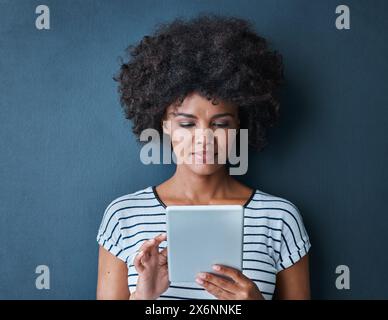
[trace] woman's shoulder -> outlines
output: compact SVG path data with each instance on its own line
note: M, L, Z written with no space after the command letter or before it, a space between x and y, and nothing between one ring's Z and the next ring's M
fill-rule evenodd
M133 206L141 206L145 201L154 199L154 194L151 186L147 186L147 187L137 190L133 192L116 197L107 204L105 209L105 213L109 211L115 211L124 208L129 208Z
M250 225L255 226L259 226L263 228L267 228L272 232L269 232L270 236L274 238L278 246L279 255L276 260L277 271L280 271L290 266L296 262L308 252L311 246L309 236L304 223L302 215L297 205L287 197L280 196L264 192L257 189L255 195L248 207L250 210L247 215L250 219L248 219ZM257 224L253 221L257 220Z
M255 189L255 193L247 207L247 209L250 209L254 211L266 211L270 215L277 213L277 215L281 215L283 219L293 218L292 219L302 220L302 215L299 209L299 207L293 199L292 201L287 197L281 196L271 193L265 192L259 189Z

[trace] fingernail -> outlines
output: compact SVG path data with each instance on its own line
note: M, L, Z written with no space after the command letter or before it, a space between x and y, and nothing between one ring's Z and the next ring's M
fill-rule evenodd
M213 265L213 269L219 271L220 270L220 266L218 265Z
M201 278L205 279L206 278L206 274L202 273L198 273L198 276Z
M197 283L202 284L203 284L203 281L201 279L197 278L195 279Z
M138 255L141 256L142 256L144 252L143 251L139 251Z

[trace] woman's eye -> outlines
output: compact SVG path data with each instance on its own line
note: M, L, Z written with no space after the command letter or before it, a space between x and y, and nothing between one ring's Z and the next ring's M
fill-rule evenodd
M190 127L194 126L194 123L179 123L180 127L185 127L183 128Z
M224 127L228 127L229 125L229 123L215 123L214 125L217 127L223 128Z
M229 123L214 123L213 126L221 128L228 127L229 125ZM195 123L179 123L179 126L182 127L186 128L195 126Z

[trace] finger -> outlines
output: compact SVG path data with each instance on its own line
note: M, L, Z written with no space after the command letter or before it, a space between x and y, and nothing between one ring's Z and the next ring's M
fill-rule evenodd
M138 250L142 252L142 254L139 258L141 264L145 267L147 267L151 259L152 255L151 256L152 241L150 245L150 243L148 243L144 245L142 250Z
M140 251L138 252L142 251L146 251L144 250L147 249L150 245L149 240L145 240L141 245L138 250Z
M206 290L208 292L214 296L218 299L223 300L231 300L235 299L234 294L229 293L231 292L226 291L212 283L205 280L204 279L202 284L201 284Z
M151 254L149 249L145 251L143 251L143 256L141 258L141 263L145 266L146 266L148 262L151 258Z
M212 284L220 288L229 293L234 295L238 290L239 289L237 283L232 280L228 280L216 275L209 273L200 273L197 275L197 279L203 280Z
M141 246L140 248L143 253L140 262L146 267L151 259L151 257L159 258L159 252L158 247L159 249L159 243L165 240L166 238L166 234L161 234L156 237L145 241Z
M168 250L166 246L165 248L160 251L160 260L159 258L160 265L163 265L167 264L168 252Z
M160 251L160 254L167 259L168 255L168 247L166 247Z
M142 244L139 250L146 252L150 251L150 253L155 255L156 254L158 253L158 250L156 250L160 243L165 240L167 236L166 233L161 233L163 234L160 234L154 238L147 240Z
M248 279L245 275L244 276L240 270L228 266L222 265L220 265L216 264L218 265L213 265L213 270L215 270L215 272L229 277L233 280L238 283L248 280ZM214 268L217 267L218 267L218 269Z
M143 272L145 268L141 262L141 258L142 258L144 253L145 252L141 251L137 253L134 259L134 264L135 268L139 274L140 273Z
M159 254L159 247L160 243L166 240L167 239L167 235L166 233L162 233L160 234L154 238L153 238L155 242L154 243L154 247L152 249L152 253L155 254Z
M156 240L152 238L153 239L146 240L141 246L139 250L144 252L144 256L145 256L149 253L150 255L152 252L153 247L155 246Z
M162 233L160 234L153 239L156 239L159 243L166 240L167 240L167 233Z

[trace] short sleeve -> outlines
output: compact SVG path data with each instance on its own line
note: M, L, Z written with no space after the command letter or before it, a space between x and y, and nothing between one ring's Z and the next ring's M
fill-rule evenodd
M119 211L115 209L115 201L112 201L105 210L98 232L97 237L97 241L99 245L100 245L122 261L126 262L126 257L124 253L120 223L119 216Z
M300 260L304 256L307 254L311 246L310 240L304 224L303 219L298 208L289 201L288 204L283 210L282 226L281 230L280 251L276 265L277 273L291 266Z

